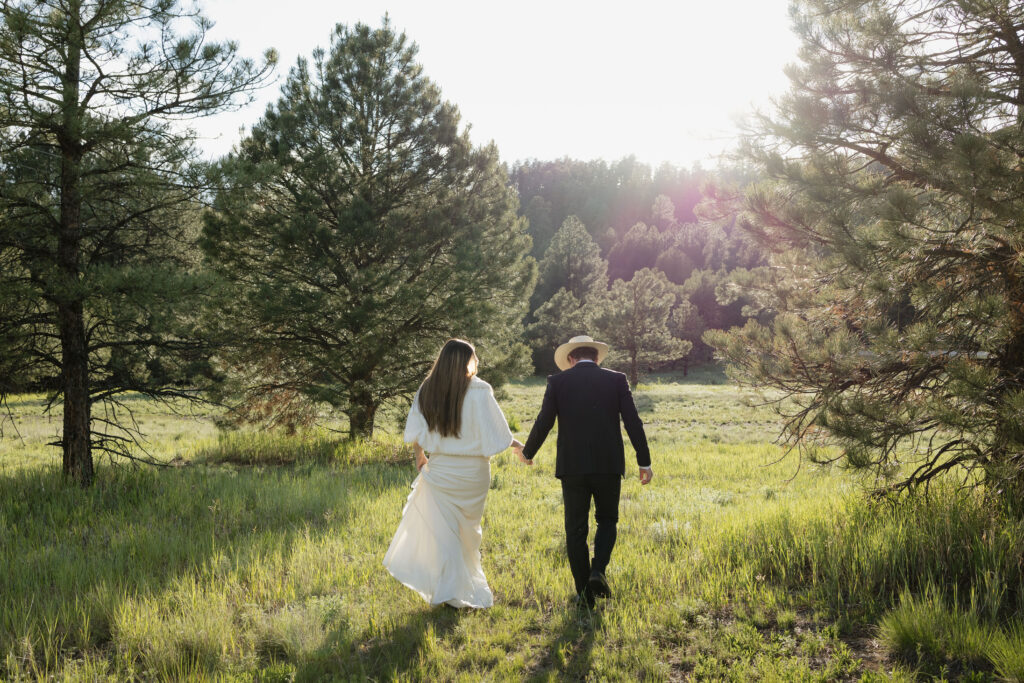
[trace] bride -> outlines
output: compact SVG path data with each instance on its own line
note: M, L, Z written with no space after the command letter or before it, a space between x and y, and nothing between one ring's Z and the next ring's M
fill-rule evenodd
M418 593L431 605L447 604L456 607L490 607L494 602L480 563L481 521L490 481L490 457L512 446L522 448L522 444L513 438L490 385L476 376L478 361L472 344L453 338L444 345L412 402L403 440L413 445L419 476L415 479L400 523L384 558L384 565L397 580Z

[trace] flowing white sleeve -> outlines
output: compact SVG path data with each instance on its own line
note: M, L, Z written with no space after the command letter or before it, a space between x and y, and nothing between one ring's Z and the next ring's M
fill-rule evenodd
M419 408L419 391L417 391L412 403L409 414L407 418L403 439L405 443L418 443L422 446L425 443L427 434L429 430L426 420Z
M482 455L491 456L498 454L510 446L513 436L509 428L505 417L494 396L492 388L488 386L485 391L479 391L478 406L480 421L481 436L483 451Z

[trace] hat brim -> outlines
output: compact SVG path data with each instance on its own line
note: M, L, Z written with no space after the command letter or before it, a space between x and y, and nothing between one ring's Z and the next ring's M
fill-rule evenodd
M597 352L597 364L600 364L608 354L609 348L607 344L595 341L588 341L584 342L577 342L565 343L559 346L556 350L554 356L556 366L561 370L566 370L572 367L568 357L571 352L578 348L585 347L594 348Z

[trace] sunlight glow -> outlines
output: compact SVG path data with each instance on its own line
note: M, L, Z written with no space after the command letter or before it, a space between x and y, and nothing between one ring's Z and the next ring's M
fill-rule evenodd
M198 122L203 148L210 157L224 153L237 141L239 128L254 123L278 94L279 86L299 55L309 55L315 46L326 46L333 24L362 22L377 26L386 12L394 25L418 44L425 72L459 108L477 145L494 139L505 161L533 158L617 159L632 154L645 163L709 164L735 141L736 119L787 87L782 67L795 60L797 42L789 27L787 0L727 0L711 3L688 0L617 3L522 0L515 3L403 0L352 0L340 3L323 0L199 0L207 15L216 23L212 37L239 41L243 53L256 58L269 46L279 50L278 82L260 93L257 102L241 111Z

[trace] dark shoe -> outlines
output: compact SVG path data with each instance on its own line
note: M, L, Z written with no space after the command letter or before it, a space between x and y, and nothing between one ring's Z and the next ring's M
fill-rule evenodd
M590 574L588 585L589 592L596 597L607 598L611 597L611 592L604 573L595 571Z

